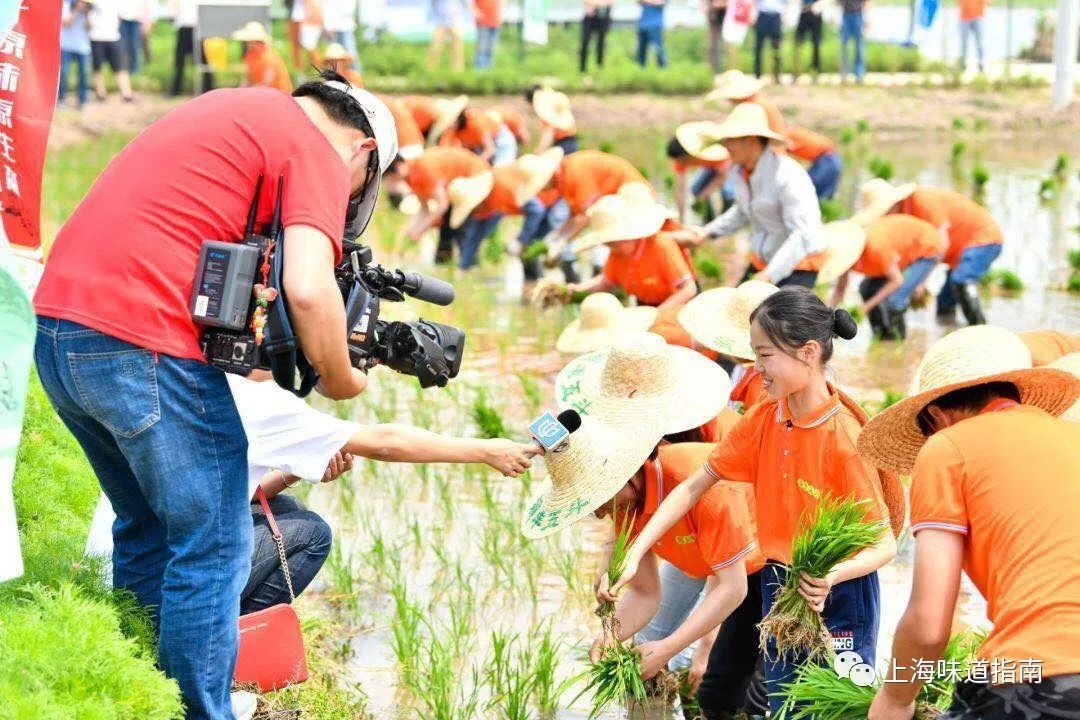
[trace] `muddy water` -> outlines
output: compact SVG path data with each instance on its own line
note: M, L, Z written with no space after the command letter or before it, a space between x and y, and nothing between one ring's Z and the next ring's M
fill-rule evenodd
M369 698L369 712L379 719L434 716L403 683L393 648L393 604L388 593L396 576L442 637L452 614L468 613L467 648L456 666L464 690L473 687L471 668L482 672L488 664L490 631L507 628L528 636L546 621L564 644L558 676L568 678L583 670L582 654L598 628L589 597L606 525L592 520L530 548L515 534L524 507L543 481L541 467L525 483L478 470L399 467L365 464L348 481L310 494L310 502L331 516L347 573L352 577L357 607L346 611L356 627L350 670ZM1037 190L1053 163L1058 145L1041 138L1026 138L1022 146L998 141L973 142L957 168L948 162L949 142L895 143L865 140L845 149L846 170L840 199L848 208L871 155L891 158L898 179L955 187L966 192L971 164L979 158L991 174L983 199L1004 228L1007 241L998 266L1016 271L1027 288L1016 297L988 296L984 300L990 321L1017 330L1050 326L1080 332L1080 298L1051 289L1066 280L1066 250L1078 247L1078 185L1074 171L1054 201L1040 201ZM448 432L478 434L471 410L479 392L500 414L510 436L525 438L529 419L551 403L551 381L564 359L552 349L557 332L574 313L564 309L538 314L513 299L521 275L511 263L502 263L466 277L454 277L459 299L453 308L393 308L390 312L415 314L464 326L470 333L463 371L450 389L419 392L413 381L379 371L364 399L335 409L340 414L364 422L394 419ZM841 344L833 363L835 380L862 401L876 404L888 389L903 391L924 348L943 333L929 309L911 312L909 338L903 345L872 343L867 328L852 342ZM892 631L909 594L911 543L905 537L900 558L881 571L883 615L879 657L887 655ZM662 189L666 185L664 164L653 140L621 143ZM966 587L958 615L969 624L985 623L985 604L972 587ZM398 261L422 270L431 247L379 255L386 265ZM588 713L588 697L566 707L581 685L566 694L557 718L583 718ZM394 237L400 219L385 216L374 231L385 240ZM332 595L343 591L338 572L323 571L323 591ZM503 717L498 707L473 712L474 717ZM415 661L422 670L429 659L421 641ZM481 678L481 699L491 695ZM725 249L725 256L738 252L738 245Z

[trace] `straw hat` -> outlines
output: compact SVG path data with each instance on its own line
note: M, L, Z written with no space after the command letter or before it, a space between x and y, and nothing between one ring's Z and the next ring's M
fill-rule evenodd
M582 416L580 428L570 434L566 449L556 453L548 453L543 457L549 474L543 488L530 504L520 527L524 537L535 539L560 531L592 513L615 496L647 460L663 435L647 417L624 417L609 425L594 417Z
M1075 377L1080 378L1080 352L1076 352L1065 355L1051 363L1046 367L1063 370L1070 373ZM1080 422L1080 400L1079 399L1059 416L1064 419L1076 422Z
M233 40L245 42L257 42L272 43L272 38L268 33L263 24L257 21L252 21L247 23L239 30L233 32L231 36Z
M460 177L453 180L449 183L447 190L450 202L450 213L449 224L452 229L456 229L460 227L477 206L485 200L491 192L494 184L494 175L491 171L468 177Z
M588 223L572 244L573 251L579 253L591 248L608 243L649 237L659 231L663 225L667 215L667 209L651 196L645 204L634 203L621 189L619 193L601 197L587 211ZM632 188L630 192L632 197L636 191Z
M1080 394L1080 380L1063 370L1046 367L1032 369L1030 352L1017 335L1000 327L978 325L959 329L940 339L929 348L916 371L910 396L885 410L868 422L861 432L858 443L859 452L878 466L903 473L910 471L921 448L927 439L920 430L916 418L923 408L943 395L956 390L992 382L1007 382L1016 385L1023 404L1038 407L1053 415L1060 415L1074 403Z
M346 51L343 45L335 42L328 45L323 55L323 59L331 61L344 60L349 60L354 59L354 55Z
M726 372L718 365L696 351L667 344L661 336L651 333L629 335L607 348L580 356L568 363L558 375L555 382L556 400L560 408L572 408L583 414L596 416L606 423L652 418L658 423L663 434L680 432L700 426L714 419L726 405L730 391L730 381Z
M401 213L407 216L414 216L419 213L422 208L422 204L418 197L413 192L403 197L398 208Z
M568 324L560 334L556 343L556 349L561 353L576 354L590 352L606 347L627 334L646 331L655 321L657 314L656 307L624 307L616 296L608 293L592 293L581 302L579 317Z
M723 100L730 101L741 101L754 95L764 87L765 83L761 80L748 75L737 69L732 69L714 77L714 88L706 96L706 101L715 102Z
M910 196L916 190L916 183L911 183L895 186L881 178L874 178L862 184L859 190L859 202L860 210L852 216L851 220L865 226L888 212L894 205Z
M755 354L751 346L749 332L751 314L764 300L779 289L776 285L756 280L749 280L736 287L722 287L705 291L689 301L678 313L679 322L695 341L714 351L743 360L754 360Z
M424 151L423 144L418 143L408 145L400 146L398 150L399 155L405 160L408 161L412 160L420 156Z
M538 90L533 94L532 103L534 111L540 120L558 130L567 131L573 129L575 122L568 97L563 93L546 87Z
M428 135L429 143L434 144L457 120L468 105L468 97L464 94L451 99L438 99L434 101L436 118L432 125Z
M522 182L515 192L515 202L519 207L535 196L548 185L558 168L563 158L564 152L561 147L553 147L538 155L532 154L526 154L517 159L517 163L522 175Z
M859 259L865 246L865 230L857 223L849 220L826 223L822 228L825 247L823 260L816 279L816 284L823 285L833 282L851 268Z
M788 142L783 134L774 132L769 126L765 110L760 106L754 103L740 103L734 107L729 115L714 128L714 139L717 143L723 140L744 137L762 137L784 143Z
M720 124L710 121L697 121L684 123L676 128L675 137L678 142L689 155L695 158L709 162L720 162L728 159L729 153L717 139L717 130Z

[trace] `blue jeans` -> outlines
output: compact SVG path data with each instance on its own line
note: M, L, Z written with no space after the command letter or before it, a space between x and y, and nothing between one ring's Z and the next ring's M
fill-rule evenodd
M499 129L494 139L494 144L495 148L491 163L492 167L497 167L510 164L517 158L518 146L517 141L511 130L504 124Z
M780 71L780 57L779 50L782 38L782 18L780 12L760 12L755 21L754 73L756 77L761 78L764 68L763 53L766 42L772 46L774 59L774 75L779 79Z
M330 552L332 540L331 528L322 517L307 508L291 495L279 494L268 501L282 536L294 591L299 596L319 572ZM281 566L278 551L261 504L256 502L250 506L254 530L254 539L251 572L241 595L241 613L246 614L290 601L288 587Z
M861 81L865 74L865 54L863 29L864 23L864 17L862 12L850 12L844 11L842 17L840 36L840 54L841 76L846 76L850 71L850 66L848 60L848 40L853 39L855 44L854 73L857 80Z
M458 231L457 236L459 248L459 269L467 270L477 265L477 256L482 242L493 234L503 216L497 213L485 219L478 219L470 216Z
M702 168L697 173L691 182L690 190L691 194L691 199L696 199L699 195L710 183L714 181L717 175L717 171L710 168ZM729 176L721 187L719 193L726 206L730 205L734 200L734 191L731 178Z
M351 64L352 69L360 73L362 70L356 37L355 30L350 31L336 31L331 33L335 41L341 44L347 52L353 56Z
M189 720L231 720L230 689L237 649L240 594L251 569L252 528L247 485L247 439L224 374L202 362L154 353L72 322L39 316L35 359L41 382L54 408L83 449L118 517L114 523L113 585L133 591L141 604L154 610L159 634L158 656L161 667L180 687Z
M937 298L937 313L943 313L955 312L957 301L951 285L977 282L989 272L990 267L1002 251L1002 243L970 247L962 252L956 267L950 270L947 275L946 280Z
M903 272L905 282L884 301L891 310L902 312L908 308L912 296L917 287L922 284L937 265L941 258L922 258L912 262Z
M656 613L646 626L636 634L635 639L637 643L660 640L669 636L682 625L694 609L702 600L706 579L691 578L669 562L661 562L659 570L661 589L661 598L659 607ZM668 668L674 672L690 666L696 642L681 651L669 660Z
M637 63L642 67L645 67L648 47L652 46L655 50L658 67L665 67L667 63L666 55L663 42L663 27L648 27L644 28L638 27Z
M979 72L983 72L984 66L983 35L983 26L984 20L981 16L970 20L960 20L961 36L960 61L961 68L966 68L968 41L969 36L974 38L975 49Z
M70 64L74 62L77 72L77 96L79 107L83 107L87 103L89 90L90 54L83 54L66 51L62 51L58 93L58 102L63 104L68 90L68 75Z
M500 27L485 27L477 25L476 30L476 41L474 61L474 67L477 69L487 69L493 67L493 58L497 45L500 31Z
M133 74L139 71L141 64L140 54L142 47L142 27L140 22L136 20L120 20L120 40L121 52L126 58L127 69Z
M550 232L561 227L570 216L569 208L564 200L559 199L549 207L545 207L537 198L532 198L522 206L523 220L518 237L518 241L523 251L534 243L542 239ZM542 276L541 261L538 257L523 262L524 277L528 280L537 280Z
M860 655L864 663L874 666L876 659L876 648L880 617L880 589L877 573L867 575L834 585L826 601L822 615L837 651L852 650ZM773 717L779 712L783 699L777 695L781 690L781 686L792 681L799 665L805 662L804 657L779 658L774 639L769 638L764 663L766 682ZM761 574L762 600L762 618L768 613L787 575L787 568L771 562L766 565Z
M821 155L812 162L808 170L808 174L820 201L834 197L837 189L842 169L842 162L838 152L832 151Z
M562 138L554 141L553 145L562 149L565 155L568 155L578 151L579 147L579 139L577 135L573 135L568 137Z

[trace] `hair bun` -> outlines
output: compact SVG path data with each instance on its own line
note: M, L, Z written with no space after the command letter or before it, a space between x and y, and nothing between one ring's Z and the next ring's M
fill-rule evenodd
M849 340L855 337L857 333L857 325L851 314L846 310L842 308L834 309L833 320L833 330L836 335L842 339Z

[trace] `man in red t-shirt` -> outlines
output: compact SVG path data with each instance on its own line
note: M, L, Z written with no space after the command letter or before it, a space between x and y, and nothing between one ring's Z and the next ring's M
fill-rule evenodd
M287 95L269 88L226 89L207 93L175 109L139 135L109 164L60 231L51 250L35 299L39 330L35 354L39 376L53 406L83 448L118 516L114 526L114 585L131 590L158 622L160 666L179 684L189 720L231 718L230 685L237 651L239 596L249 573L252 531L247 484L247 439L223 372L205 363L200 347L200 332L187 309L203 240L240 241L259 177L264 178L257 200L257 221L265 224L271 217L279 182L284 177L282 209L284 267L283 290L301 348L321 378L321 391L333 398L353 397L364 389L366 377L349 365L344 311L333 273L349 208L355 206L355 228L362 231L377 198L379 173L397 152L394 125L387 108L373 96L329 73Z

